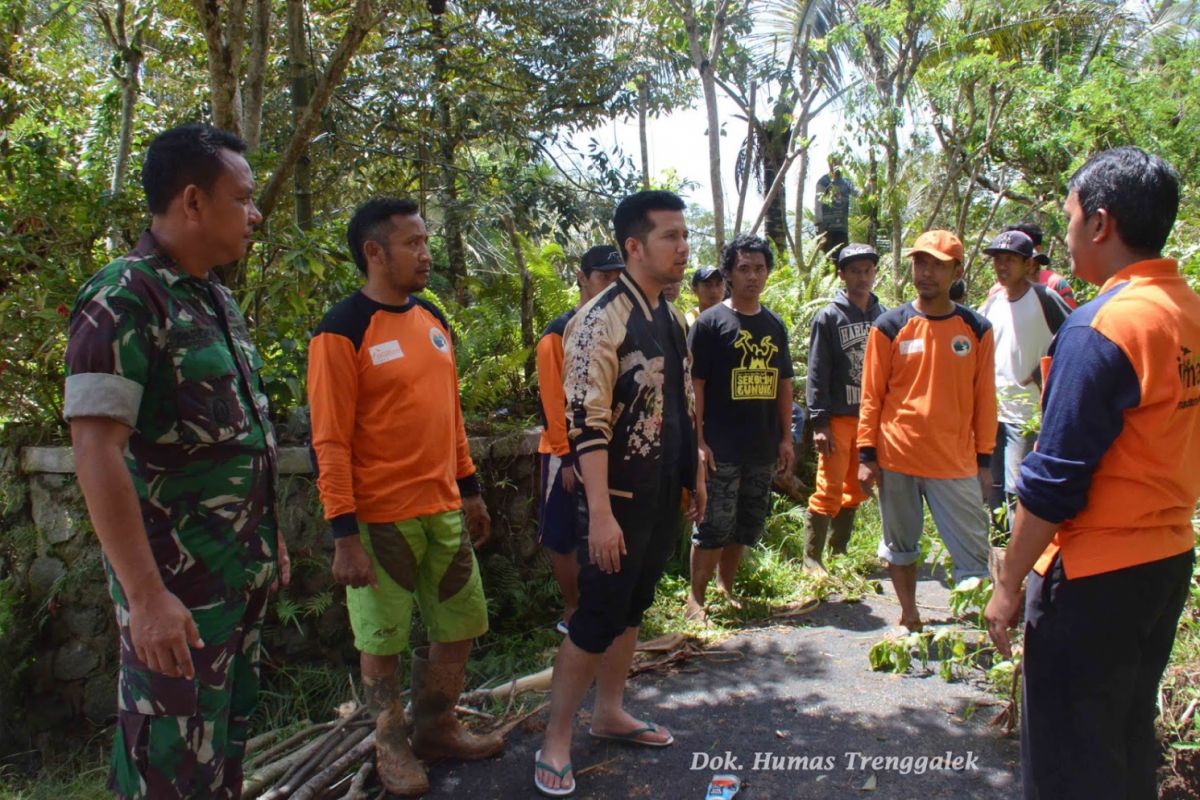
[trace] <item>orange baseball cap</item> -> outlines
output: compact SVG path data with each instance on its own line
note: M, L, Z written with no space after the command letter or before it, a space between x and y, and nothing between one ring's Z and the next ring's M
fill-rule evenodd
M936 229L922 233L916 240L913 246L905 254L906 258L918 252L926 253L941 261L957 261L961 263L964 258L964 250L961 241L952 233L945 230Z

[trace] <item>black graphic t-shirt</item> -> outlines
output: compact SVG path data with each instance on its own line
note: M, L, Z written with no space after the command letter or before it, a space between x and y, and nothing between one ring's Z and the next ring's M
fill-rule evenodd
M689 344L693 357L693 376L705 381L703 423L704 438L718 463L767 464L776 461L778 444L782 436L778 406L781 382L792 379L794 373L788 346L786 327L778 316L763 306L755 315L743 315L722 302L702 313L689 333Z

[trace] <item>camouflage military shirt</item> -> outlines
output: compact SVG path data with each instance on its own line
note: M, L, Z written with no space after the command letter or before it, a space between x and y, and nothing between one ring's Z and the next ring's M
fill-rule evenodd
M151 549L165 584L191 609L242 595L248 586L259 585L273 575L275 540L274 494L276 447L260 372L262 363L231 293L215 279L193 278L170 260L147 231L131 253L103 268L82 287L71 315L64 417L96 416L116 419L133 427L126 459L139 500ZM119 585L112 581L113 594L119 608L125 605Z

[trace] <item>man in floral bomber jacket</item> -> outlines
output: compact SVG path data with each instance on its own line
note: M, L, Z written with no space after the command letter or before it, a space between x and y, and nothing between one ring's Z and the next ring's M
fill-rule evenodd
M590 735L650 747L665 747L674 741L667 729L631 716L623 707L623 690L643 614L653 601L656 585L677 542L683 488L694 490L689 517L702 517L705 502L704 471L697 449L689 362L682 314L660 296L664 287L682 279L689 252L683 200L670 192L648 191L629 196L618 205L613 222L627 273L577 313L566 329L564 375L569 434L584 492L580 492L579 603L555 662L550 715L543 747L535 757L535 786L546 796L566 796L576 789L570 761L572 719L594 678L597 685Z

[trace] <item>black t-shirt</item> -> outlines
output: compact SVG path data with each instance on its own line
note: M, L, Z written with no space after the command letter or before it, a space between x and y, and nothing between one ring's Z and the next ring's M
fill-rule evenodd
M684 423L687 417L686 398L683 385L684 375L682 360L675 344L675 332L678 327L664 299L660 298L659 305L653 312L656 339L664 354L664 402L662 428L663 465L673 465L679 462L684 444Z
M718 463L767 464L775 461L782 436L778 400L781 383L792 378L794 373L788 346L786 327L778 316L764 306L754 315L744 315L721 303L705 311L690 329L689 344L693 357L693 376L704 381L703 436Z

